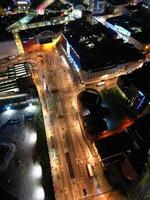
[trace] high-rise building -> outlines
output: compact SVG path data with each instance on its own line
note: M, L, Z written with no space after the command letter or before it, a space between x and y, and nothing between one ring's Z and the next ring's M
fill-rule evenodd
M93 14L97 14L98 15L104 13L105 7L105 1L103 0L93 0Z
M92 13L98 15L103 13L105 8L105 0L84 0L84 4L85 2L86 6L87 4L90 10L90 11L94 12Z

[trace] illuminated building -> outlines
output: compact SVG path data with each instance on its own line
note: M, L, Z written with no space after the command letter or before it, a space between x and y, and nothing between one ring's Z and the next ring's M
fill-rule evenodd
M41 48L48 49L49 47L49 50L55 46L59 39L60 34L59 33L59 32L61 29L62 28L61 25L57 25L55 26L47 26L36 28L29 29L20 31L18 34L17 34L20 39L20 41L22 45L24 51L27 52L34 51ZM50 30L52 31L49 31Z
M69 58L74 70L78 75L80 77L81 81L86 82L94 80L97 78L100 80L104 80L127 73L130 67L133 69L143 64L142 58L143 56L132 46L124 43L120 40L115 39L115 33L108 29L100 23L92 25L88 22L82 19L72 22L68 23L65 30L62 34L62 47L65 53Z
M107 2L104 0L85 0L84 2L88 7L89 10L95 15L99 15L103 13L104 13L105 8L105 4Z
M103 13L104 13L105 9L105 1L103 0L92 0L91 3L91 11L92 11L94 15L99 15Z
M14 4L17 6L17 10L21 12L23 12L28 11L31 5L30 0L14 0Z
M126 75L120 76L117 82L118 85L125 95L125 103L127 107L135 113L140 113L149 106L149 100L150 102L149 95L150 89L149 84L150 68L150 63L145 63L142 68L135 71L130 74Z
M133 8L134 7L130 7L127 9L132 9L132 10L128 11L127 14L121 16L115 17L110 18L106 20L106 24L105 25L118 33L118 37L123 39L127 42L128 42L132 44L138 49L146 52L150 50L150 24L149 20L150 16L149 9L147 9L143 7L137 7L137 5L133 11Z

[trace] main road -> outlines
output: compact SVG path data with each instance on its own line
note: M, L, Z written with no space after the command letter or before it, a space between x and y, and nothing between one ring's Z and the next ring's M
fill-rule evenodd
M51 166L56 199L59 200L75 200L79 199L98 200L106 199L109 200L125 200L125 198L111 187L105 178L99 156L94 149L93 143L86 139L79 118L77 102L77 94L85 88L82 86L74 83L70 69L63 56L59 56L58 50L54 49L50 51L41 51L27 55L26 55L25 59L33 64L33 68L32 69L34 81L37 87L42 107L46 133L48 147L49 151L50 163ZM89 162L93 169L94 177L90 178L88 174L86 166Z

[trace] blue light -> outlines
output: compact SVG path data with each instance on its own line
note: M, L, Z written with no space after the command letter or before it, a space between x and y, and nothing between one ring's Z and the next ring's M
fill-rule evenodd
M11 110L11 106L9 104L6 108L6 110Z
M144 96L144 95L141 91L137 92L142 96Z
M144 96L137 107L137 110L140 108L145 98L145 96Z

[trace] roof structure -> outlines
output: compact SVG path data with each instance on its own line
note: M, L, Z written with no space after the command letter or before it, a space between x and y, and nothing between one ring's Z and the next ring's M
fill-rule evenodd
M123 15L115 17L113 17L106 20L113 25L116 25L122 27L130 32L132 37L144 44L150 43L150 23L149 18L150 20L150 14L149 9L143 8L144 7L139 7L136 12L131 13L133 14L127 15Z
M116 36L114 32L106 27L99 23L94 25L92 25L88 22L82 19L78 19L78 20L71 22L68 23L63 34L64 34L69 43L74 49L76 51L80 58L80 62L83 70L88 71L88 70L97 71L105 70L110 69L117 65L130 62L131 61L135 61L141 59L142 57L141 55L132 45L123 43L123 41L122 40L114 39Z

